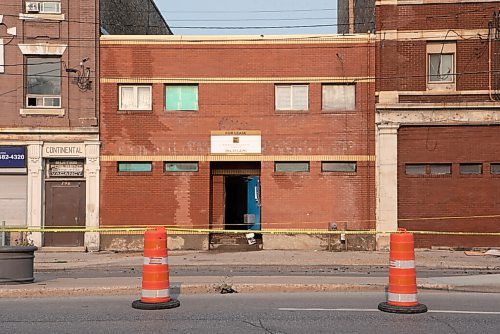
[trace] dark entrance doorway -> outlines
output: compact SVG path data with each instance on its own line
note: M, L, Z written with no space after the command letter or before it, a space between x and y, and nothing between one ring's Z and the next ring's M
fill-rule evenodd
M45 226L51 228L57 227L72 228L81 228L86 226L85 220L86 194L84 181L47 181L45 184ZM44 233L44 246L51 247L76 247L84 245L84 232L58 232L50 233Z
M246 176L238 175L236 176L225 176L225 229L232 230L260 230L260 176Z

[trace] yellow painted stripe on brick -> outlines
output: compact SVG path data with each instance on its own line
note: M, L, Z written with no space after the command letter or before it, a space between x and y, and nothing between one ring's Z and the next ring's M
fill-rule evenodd
M141 156L137 155L131 156L123 156L101 155L101 161L196 161L205 162L228 161L299 161L375 161L375 155L264 155L211 155L189 156L183 156L179 155L173 156L162 155L154 156Z
M171 83L250 83L358 83L375 82L375 77L258 77L252 78L248 77L234 78L163 78L137 77L108 78L100 78L100 83L104 84L108 83L131 84L149 84L162 83L166 84Z

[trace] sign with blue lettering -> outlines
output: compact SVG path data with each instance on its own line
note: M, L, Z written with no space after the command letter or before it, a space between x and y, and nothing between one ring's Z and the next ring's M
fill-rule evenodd
M0 146L0 168L26 168L26 146Z

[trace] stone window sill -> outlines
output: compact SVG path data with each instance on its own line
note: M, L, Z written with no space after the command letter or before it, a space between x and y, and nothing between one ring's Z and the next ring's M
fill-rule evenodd
M40 14L24 13L20 13L19 15L19 19L22 20L41 20L60 21L64 21L65 19L65 15L63 14Z
M24 109L20 109L20 115L23 116L39 115L48 116L57 116L61 117L65 115L65 109L57 108L26 108Z

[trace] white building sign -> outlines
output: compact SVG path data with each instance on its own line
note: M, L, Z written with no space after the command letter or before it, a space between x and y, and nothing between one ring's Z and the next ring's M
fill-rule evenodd
M211 131L211 154L261 154L261 132L256 130L230 130L226 131Z
M43 145L43 157L85 157L85 144L81 143L48 143Z

